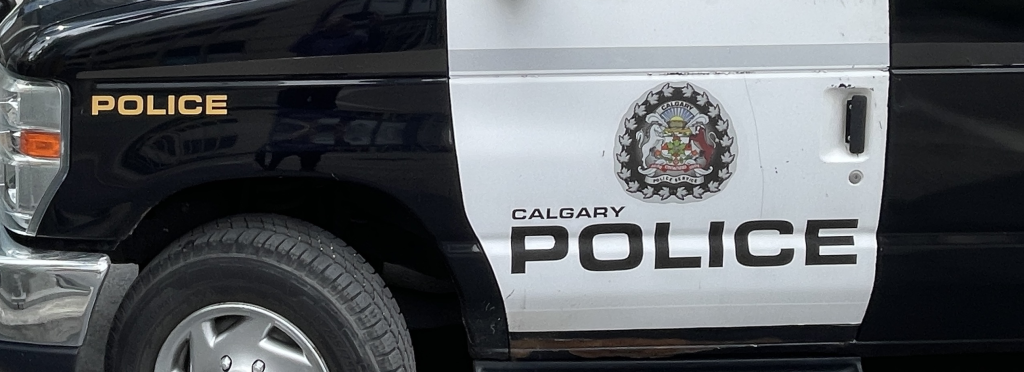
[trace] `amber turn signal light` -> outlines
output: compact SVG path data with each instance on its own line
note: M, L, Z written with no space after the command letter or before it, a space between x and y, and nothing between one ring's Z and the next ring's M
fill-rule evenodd
M59 133L39 131L22 131L20 135L19 144L19 149L22 154L40 158L59 158L61 153L61 139Z

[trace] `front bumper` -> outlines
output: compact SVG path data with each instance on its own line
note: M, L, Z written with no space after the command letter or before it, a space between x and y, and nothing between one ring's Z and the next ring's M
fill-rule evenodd
M0 341L55 346L81 346L85 338L87 326L101 286L111 265L106 255L92 253L37 251L19 244L10 237L5 229L0 229Z
M0 372L15 371L102 371L102 356L111 319L125 292L137 273L136 265L112 265L107 255L93 253L42 251L23 246L12 239L5 228L0 227Z

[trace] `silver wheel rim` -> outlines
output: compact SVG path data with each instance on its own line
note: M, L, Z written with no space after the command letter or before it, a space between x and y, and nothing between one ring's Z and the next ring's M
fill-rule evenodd
M209 306L194 312L175 327L161 347L156 361L155 372L328 372L326 366L311 340L293 324L283 317L267 309L255 305L240 303L223 303Z

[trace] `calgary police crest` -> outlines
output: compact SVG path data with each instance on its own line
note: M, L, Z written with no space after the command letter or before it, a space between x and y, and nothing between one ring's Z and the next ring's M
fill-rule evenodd
M736 156L735 134L725 109L707 92L689 83L668 83L649 91L632 105L619 128L616 147L617 173L622 185L629 193L643 200L670 202L692 202L705 199L722 190L731 176Z

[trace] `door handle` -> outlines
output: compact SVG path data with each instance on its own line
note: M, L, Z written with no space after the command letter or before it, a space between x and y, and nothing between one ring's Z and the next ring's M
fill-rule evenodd
M847 101L846 112L846 127L845 140L848 144L850 153L855 154L859 154L863 153L865 149L866 133L866 123L867 97L863 95L855 95Z

